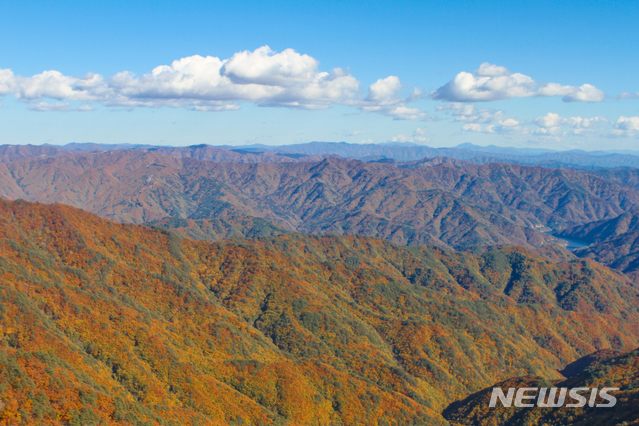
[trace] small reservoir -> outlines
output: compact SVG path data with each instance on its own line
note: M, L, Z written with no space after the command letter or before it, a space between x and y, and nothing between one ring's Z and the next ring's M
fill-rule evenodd
M583 241L569 238L562 236L555 235L554 231L549 231L551 232L547 232L547 234L551 235L561 241L565 241L567 243L566 247L569 251L573 251L580 248L587 247L589 244Z

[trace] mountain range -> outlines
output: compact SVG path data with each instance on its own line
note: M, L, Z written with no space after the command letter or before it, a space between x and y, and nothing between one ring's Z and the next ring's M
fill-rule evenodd
M381 237L402 244L436 244L446 248L462 249L503 244L516 244L528 247L538 247L555 239L541 231L555 230L616 216L639 205L639 191L585 172L499 163L480 165L465 162L430 159L407 163L369 163L350 159L328 158L312 161L262 163L214 162L136 150L70 153L51 157L33 156L13 160L0 166L0 196L9 199L63 203L86 209L103 217L124 222L147 223L169 216L196 220L235 216L251 216L265 219L289 230L313 233L360 234Z
M580 168L597 170L624 167L629 168L639 168L639 151L585 151L581 150L559 151L492 146L480 146L466 143L450 148L437 148L409 143L363 144L355 144L327 142L311 142L309 143L275 146L265 145L229 146L194 145L183 147L173 147L133 144L116 144L72 143L64 145L19 146L5 145L0 146L0 161L7 161L11 158L21 158L27 152L37 155L62 155L66 152L114 151L129 150L153 151L169 155L213 161L262 162L306 161L329 156L358 159L364 161L378 161L382 160L403 162L420 160L424 158L445 157L483 164L494 162L504 162L514 164L534 165L555 168Z
M586 151L580 150L560 151L491 146L480 146L466 143L450 148L437 148L409 143L363 144L355 144L327 142L311 142L309 143L275 146L267 145L227 146L195 145L183 147L173 147L133 144L115 144L73 143L62 145L20 146L0 145L0 160L5 156L21 155L15 152L7 154L6 151L39 151L39 155L54 155L65 152L131 150L154 151L175 156L220 161L255 162L288 161L315 159L319 157L333 156L358 159L364 161L378 161L383 160L404 162L420 160L424 158L445 157L483 164L494 162L502 162L558 168L582 168L594 170L623 167L639 168L639 151Z

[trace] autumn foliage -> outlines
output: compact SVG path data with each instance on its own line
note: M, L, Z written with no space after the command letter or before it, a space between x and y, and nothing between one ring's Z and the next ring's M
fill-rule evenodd
M510 377L532 374L560 380L557 369L597 349L629 350L639 346L639 293L622 277L585 259L557 265L520 248L507 247L476 255L449 252L428 246L402 247L374 238L296 234L212 243L183 239L165 229L115 223L67 206L0 201L0 425L98 425L371 425L383 426L447 424L440 413L449 403Z

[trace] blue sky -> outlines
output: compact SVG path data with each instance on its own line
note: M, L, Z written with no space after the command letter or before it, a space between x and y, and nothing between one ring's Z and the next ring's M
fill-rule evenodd
M639 1L488 2L288 1L184 2L162 1L135 2L13 1L3 1L0 30L0 143L62 144L72 142L175 144L283 144L313 141L381 142L404 141L450 147L464 142L513 146L594 149L639 149L639 55L635 54L639 31Z

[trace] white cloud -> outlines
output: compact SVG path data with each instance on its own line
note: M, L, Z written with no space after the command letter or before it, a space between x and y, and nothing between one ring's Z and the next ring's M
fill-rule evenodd
M401 80L396 76L390 76L384 79L379 79L369 87L369 94L366 100L381 105L395 104L399 99L398 95L402 88Z
M114 107L183 107L201 111L221 111L239 109L239 102L251 102L261 106L271 106L301 109L321 109L336 105L345 105L386 115L398 119L424 119L428 115L417 108L407 108L406 104L421 98L421 91L415 89L411 95L405 98L400 95L403 87L398 77L391 76L373 83L366 98L362 99L359 81L344 69L336 67L329 72L319 70L319 62L313 57L288 49L281 52L273 52L267 45L252 51L238 52L228 59L196 55L176 60L169 65L158 66L149 73L137 76L127 71L120 72L109 78L91 72L80 78L64 75L58 71L51 70L29 77L16 76L10 69L0 69L0 96L10 94L26 102L36 102L47 98L62 101L91 101Z
M454 79L430 94L435 99L456 102L471 102L492 101L523 97L539 97L562 96L563 102L602 102L605 98L605 94L594 86L587 84L578 87L560 85L556 83L538 83L530 77L520 73L511 73L507 68L487 63L483 63L474 73L460 72Z
M416 128L410 137L402 134L400 134L392 138L392 142L397 142L404 143L408 142L413 143L425 143L429 141L429 139L427 136L427 132L420 128Z
M456 121L470 123L490 123L495 122L504 118L504 114L502 111L486 108L478 109L473 105L456 102L443 106L436 106L437 111L454 110L453 115Z
M343 132L344 136L355 136L360 135L365 133L366 132L359 130L355 130L357 131L350 131L352 132L345 131Z
M454 102L446 105L435 107L439 111L444 111L451 110L455 121L466 123L462 127L463 131L478 133L494 134L498 134L510 136L521 135L525 135L530 133L529 129L522 126L521 122L514 118L506 116L502 111L493 109L485 108L478 109L474 105L458 102ZM483 74L487 74L496 75L504 72L504 68L486 64L487 66L477 71Z
M539 135L552 135L556 136L575 135L581 135L593 133L594 129L600 127L609 125L609 120L599 116L591 118L573 117L563 117L555 113L549 113L544 116L537 117L534 121L539 127L532 133ZM572 129L569 133L560 128L567 127Z
M499 123L502 127L513 127L520 126L520 122L512 118L508 118L504 120L500 120Z
M13 72L9 69L0 69L0 96L6 95L10 93L14 90L14 76Z
M173 107L175 103L188 103L201 110L222 110L235 109L234 102L245 101L254 102L262 105L312 109L328 107L333 104L348 104L357 99L359 83L353 76L338 68L329 73L317 71L317 61L305 55L300 55L290 49L278 54L273 52L266 46L251 52L240 52L227 61L212 56L204 57L197 55L174 61L171 65L157 66L151 73L136 77L128 72L118 73L109 80L109 85L132 105L162 106L166 104Z
M475 123L469 123L462 126L462 130L470 132L477 132L479 133L483 131L483 128L481 124Z
M562 136L566 133L559 127L557 126L553 126L551 127L541 127L533 131L534 136L535 135L546 136Z
M567 125L574 128L582 129L591 128L601 124L606 124L610 121L600 116L592 118L570 117L567 122Z
M50 103L44 102L40 102L30 106L28 109L32 111L44 112L59 111L70 111L70 103L62 102Z
M607 136L612 137L619 138L626 137L631 137L639 134L639 117L629 117L621 116L614 125L614 127Z
M616 128L618 128L622 130L628 130L639 131L639 117L627 117L621 116L618 120L616 124Z
M544 116L538 117L534 120L537 125L543 128L549 128L556 127L564 123L568 120L566 118L562 117L555 113L549 113Z
M405 120L426 119L428 114L416 108L408 108L406 104L421 97L421 91L417 89L407 98L402 98L401 93L403 86L400 80L397 76L390 76L383 79L379 79L374 83L369 86L369 94L358 107L364 111L375 112L392 117L396 120Z
M507 76L511 74L506 67L494 65L486 62L480 65L479 69L475 71L476 76L494 77Z
M563 86L566 87L570 87L570 91L561 99L565 102L600 102L604 101L606 96L604 92L592 85L588 84L584 84L576 88L569 86Z
M506 118L508 119L499 120L497 124L493 124L484 126L478 123L468 123L462 126L462 130L469 132L504 135L509 137L520 136L530 134L530 130L527 128L522 126L521 122L512 118Z
M99 99L100 95L104 91L102 77L96 74L87 74L82 78L70 77L64 75L58 71L49 70L30 77L14 76L13 83L14 96L19 99L30 100L35 100L43 98L49 98L61 100L90 100Z
M255 84L267 86L279 86L284 87L302 84L326 76L328 73L318 73L317 69L319 64L317 60L305 54L301 55L292 49L287 49L279 53L274 53L267 45L252 51L244 51L236 53L222 66L220 74L227 77L236 84Z
M628 117L622 116L615 122L600 116L591 118L573 117L563 117L555 113L549 113L544 116L538 117L533 121L540 127L533 132L536 135L571 136L596 135L617 138L639 135L639 117Z
M546 83L537 89L536 96L548 97L561 96L564 102L602 102L605 98L605 94L600 90L588 83L578 87L570 86L565 86L554 83Z
M97 110L89 105L83 105L77 108L73 109L69 102L56 102L52 103L41 101L30 105L28 108L30 111L43 112L52 112L79 111L84 112Z
M216 111L226 111L239 110L240 106L236 104L230 104L211 102L202 102L194 104L190 109L194 111L203 111L207 112Z
M635 93L625 92L620 94L616 97L619 99L639 99L639 93Z
M428 118L428 114L416 108L410 108L403 105L398 105L398 106L384 110L378 111L385 115L391 116L396 120L425 120Z

